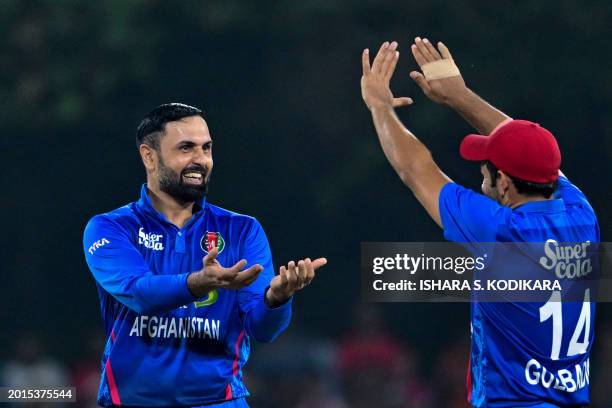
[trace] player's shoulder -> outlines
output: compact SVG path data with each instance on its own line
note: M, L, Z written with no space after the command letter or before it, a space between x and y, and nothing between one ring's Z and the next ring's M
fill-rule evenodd
M260 225L256 218L252 216L240 213L223 208L207 202L205 210L209 212L211 216L222 222L226 223L233 224L241 225L249 227L257 225L258 226Z
M477 215L480 221L480 217L488 216L493 220L502 220L512 216L512 210L508 207L502 205L488 196L456 183L450 182L443 187L440 193L440 207L445 207L452 210L453 209L459 212L468 214Z
M110 211L92 216L87 223L86 229L95 228L111 228L125 230L129 230L137 225L138 225L137 215L135 209L135 203L130 203Z
M567 207L577 206L581 207L585 207L588 211L594 212L590 203L587 197L583 191L569 180L566 176L562 175L563 176L559 176L557 183L557 189L554 194L554 197L563 199Z
M446 240L458 242L495 242L500 231L512 215L512 210L508 207L503 206L492 199L471 189L455 183L447 183L440 192L439 203L439 210Z

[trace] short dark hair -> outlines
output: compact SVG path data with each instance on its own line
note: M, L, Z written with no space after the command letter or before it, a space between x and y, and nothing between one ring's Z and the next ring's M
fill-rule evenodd
M520 179L507 174L509 178L513 181L518 193L528 196L542 196L546 198L550 198L557 188L557 181L546 183L536 183ZM491 187L496 187L496 181L498 169L489 160L482 163L485 165L489 172L491 180Z
M143 143L152 147L157 150L159 149L159 141L164 132L164 128L166 123L179 120L186 117L199 116L204 119L204 115L203 111L195 107L180 103L168 103L160 105L149 112L140 123L137 128L136 137L136 144L138 148Z

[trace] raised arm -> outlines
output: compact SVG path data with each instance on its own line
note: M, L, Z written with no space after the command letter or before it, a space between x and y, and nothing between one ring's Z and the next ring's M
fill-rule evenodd
M428 98L434 102L448 106L458 113L482 135L489 135L497 128L508 121L513 120L508 115L488 103L466 86L465 82L449 50L443 42L438 42L436 49L427 38L416 37L414 42L411 46L411 52L421 71L413 71L409 74ZM566 177L560 170L560 175Z
M466 86L465 82L448 49L442 42L438 43L437 49L425 38L416 37L411 49L413 55L422 72L412 71L409 75L419 86L427 97L437 103L447 105L457 112L481 134L486 135L490 134L494 129L505 121L510 120L508 116L485 101Z
M401 122L395 113L394 107L412 104L411 98L394 98L389 86L389 82L395 69L399 56L396 42L384 42L370 67L369 50L364 50L362 58L363 75L361 81L362 96L371 113L376 131L385 155L405 185L409 187L436 223L441 226L438 200L441 189L446 184L451 181L438 167L434 161L430 152Z

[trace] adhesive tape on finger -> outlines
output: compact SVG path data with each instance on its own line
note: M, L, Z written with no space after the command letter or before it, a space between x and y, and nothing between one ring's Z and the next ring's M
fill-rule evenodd
M452 59L443 59L427 63L422 66L422 70L424 75L427 80L432 80L445 78L457 76L461 75L458 68Z

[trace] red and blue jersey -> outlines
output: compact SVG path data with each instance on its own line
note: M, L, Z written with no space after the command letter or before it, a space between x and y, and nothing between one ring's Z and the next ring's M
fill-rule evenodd
M93 217L86 226L83 241L86 261L96 281L107 340L102 359L102 373L98 401L103 406L197 406L242 398L249 395L242 378L242 369L249 356L251 339L263 342L273 341L288 325L291 318L291 300L277 308L269 308L264 302L265 292L274 274L270 248L262 227L254 218L225 210L202 200L194 205L194 214L185 226L179 228L170 222L152 206L146 185L143 185L140 200L110 212ZM239 290L217 289L197 300L186 287L188 274L202 269L204 256L215 246L219 252L217 259L222 265L228 267L245 258L250 265L258 263L264 268L255 282Z
M548 407L585 405L589 403L589 356L594 336L595 302L590 301L589 293L585 291L584 302L559 302L552 293L548 302L481 302L474 294L471 309L472 332L470 366L468 377L468 398L474 407ZM502 205L487 197L453 183L444 186L439 196L439 207L445 238L451 241L490 243L496 242L567 243L598 243L600 238L598 223L594 212L583 193L561 175L554 199L528 202L514 209Z

